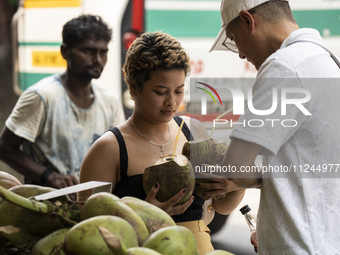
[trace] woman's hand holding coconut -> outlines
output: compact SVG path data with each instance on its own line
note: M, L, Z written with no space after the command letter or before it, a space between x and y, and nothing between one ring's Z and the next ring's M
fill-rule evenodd
M194 200L194 196L190 196L192 197L186 202L182 204L178 204L180 200L185 196L186 190L184 189L178 192L178 193L168 200L164 202L159 202L156 198L156 196L160 188L160 186L157 182L151 189L147 196L145 200L146 201L157 206L162 209L170 215L178 215L184 213Z

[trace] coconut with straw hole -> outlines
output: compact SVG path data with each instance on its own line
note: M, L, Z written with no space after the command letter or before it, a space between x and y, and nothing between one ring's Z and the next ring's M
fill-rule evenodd
M201 170L203 165L207 165L206 168L212 167L211 169L218 166L222 166L223 158L228 146L226 141L218 141L212 137L215 130L215 126L214 126L208 139L196 139L185 143L182 150L182 154L186 156L190 161L195 171L196 182L207 183L213 183L214 181L208 178L202 178L200 175ZM204 193L208 192L211 189L201 187L196 185L194 189L194 194L201 198L205 200L212 198ZM218 120L225 115L231 112L232 108L217 117L216 120ZM220 194L219 196L214 197L217 198L221 198ZM197 168L200 171L196 171ZM216 177L216 175L213 176Z
M167 201L168 200L179 192L184 189L186 194L179 200L178 204L182 204L189 200L192 196L195 184L195 178L194 171L191 164L189 160L186 156L176 153L176 150L180 133L184 123L183 119L176 137L173 153L165 156L160 157L152 166L146 168L144 172L143 181L143 187L146 194L148 194L152 187L158 183L161 186L156 196L156 199L161 202Z

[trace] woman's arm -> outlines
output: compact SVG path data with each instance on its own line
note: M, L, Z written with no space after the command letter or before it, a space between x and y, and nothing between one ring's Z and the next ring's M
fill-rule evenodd
M119 150L117 140L111 132L107 132L96 141L90 148L85 157L82 163L80 173L80 177L79 181L82 183L89 181L97 181L112 182L112 190L115 187L117 179L117 169L119 169ZM92 191L90 190L78 192L78 202L82 203L86 201L88 197L92 195Z
M245 189L239 189L234 191L225 193L225 196L221 199L220 200L216 199L213 200L214 207L217 212L224 215L228 215L229 214L239 205L243 198L245 193Z

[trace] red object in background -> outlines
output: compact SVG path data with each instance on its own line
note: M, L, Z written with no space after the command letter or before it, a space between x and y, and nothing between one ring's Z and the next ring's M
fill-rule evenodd
M129 30L123 34L122 40L125 51L126 49L127 51L133 42L138 36L140 34L144 31L144 14L145 10L144 5L144 0L132 0L131 5L131 24Z
M144 0L133 0L132 7L132 22L131 26L134 31L141 32L144 30Z
M126 50L129 49L129 48L133 42L138 36L138 34L134 32L126 32L123 36L123 43L124 47Z

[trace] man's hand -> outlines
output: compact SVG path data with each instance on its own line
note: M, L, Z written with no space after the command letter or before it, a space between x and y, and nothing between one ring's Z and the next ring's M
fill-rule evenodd
M208 196L210 198L218 198L216 199L223 197L226 193L238 190L240 190L240 188L235 184L231 181L227 179L222 176L216 174L200 173L196 174L196 178L205 178L212 182L207 183L203 182L196 182L196 186L198 186L208 190L204 195Z
M178 215L184 213L187 209L192 203L194 199L194 195L186 202L180 205L177 204L180 200L185 194L185 189L182 190L168 200L164 202L159 202L156 198L156 196L159 190L160 186L157 182L156 185L152 187L145 200L146 201L157 206L158 207L162 209L170 215Z
M63 175L56 172L54 172L47 178L47 182L46 184L51 187L58 189L63 188L77 184L78 184L78 180L75 176L71 175Z
M258 246L256 234L256 231L255 231L253 232L252 233L250 239L251 243L254 247L254 250L257 254L258 252Z
M48 176L46 185L47 185L50 187L58 189L67 187L75 185L79 183L78 179L75 176L71 175L63 175L56 172L54 172L49 176ZM69 197L72 199L70 200L76 201L76 194L69 194Z

